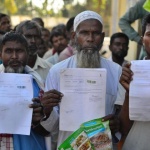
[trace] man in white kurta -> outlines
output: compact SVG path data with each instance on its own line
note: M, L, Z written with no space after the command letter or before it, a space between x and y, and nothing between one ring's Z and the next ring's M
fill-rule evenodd
M105 100L106 115L111 114L114 112L114 104L117 98L118 95L121 95L122 91L118 89L122 89L121 85L119 84L119 80L121 72L121 67L117 64L99 56L99 50L103 41L104 36L104 32L102 32L102 20L100 16L96 13L92 11L85 11L76 16L74 23L74 30L78 36L78 40L80 39L79 43L80 43L84 50L79 51L79 49L77 53L77 54L65 60L58 63L51 68L49 72L46 80L45 89L47 91L54 89L61 92L60 89L60 70L66 68L104 68L107 70L106 85L106 102ZM42 122L42 126L48 131L53 129L53 128L55 124L55 130L58 125L58 118L57 118L59 113L58 112L58 107L54 107L49 117L46 121ZM72 132L64 131L59 131L58 144L57 142L58 147ZM86 59L80 59L80 54L78 54L82 51L84 56L87 51L90 60L87 61L87 65L89 62L89 67L85 65ZM50 121L51 119L51 124L47 123L49 119ZM97 51L96 54L93 54L93 51ZM119 96L118 98L122 99L122 96ZM94 61L97 59L97 62ZM57 116L57 117L54 117L54 115ZM88 36L92 36L92 38L90 37ZM77 42L76 44L79 46ZM91 56L94 55L94 57Z
M111 114L113 113L114 109L114 104L116 100L118 93L118 89L120 88L119 81L120 76L121 72L121 70L120 66L115 63L112 62L106 59L101 57L101 68L105 68L107 71L107 75L106 82L107 80L106 89L106 106L105 104L106 110L106 115ZM45 87L46 89L46 91L53 89L60 91L60 70L66 68L76 68L77 63L76 60L76 55L75 55L53 66L49 72L47 78ZM58 145L59 145L73 132L60 131L59 132ZM52 113L57 113L57 111L55 108ZM47 130L49 130L50 126L49 127L48 125Z

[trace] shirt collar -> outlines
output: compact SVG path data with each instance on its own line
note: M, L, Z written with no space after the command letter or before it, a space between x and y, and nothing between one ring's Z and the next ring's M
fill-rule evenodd
M37 58L34 66L34 65L33 70L35 70L38 69L38 67L41 67L41 68L47 68L46 62L44 62L44 60L37 55ZM43 63L44 62L44 63Z

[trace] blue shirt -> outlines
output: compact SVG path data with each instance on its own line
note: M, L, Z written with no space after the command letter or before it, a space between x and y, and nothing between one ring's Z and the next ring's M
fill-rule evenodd
M31 131L30 135L22 135L14 134L13 136L13 140L14 150L46 150L45 144L45 140L44 137L36 133L31 129ZM34 93L34 97L38 97L40 88L39 87L34 79L33 80L33 85Z

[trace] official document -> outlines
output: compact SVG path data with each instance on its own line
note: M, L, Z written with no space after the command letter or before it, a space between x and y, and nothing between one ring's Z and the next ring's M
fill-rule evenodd
M33 111L28 105L32 103L31 101L33 97L33 92L32 79L31 75L25 74L5 73L0 73L0 133L17 134L29 135L31 126L32 112Z
M105 105L106 85L106 69L91 69L71 68L69 69L65 69L61 70L60 75L60 90L64 95L64 96L61 101L60 106L60 130L67 131L74 131L79 128L79 127L82 123L87 121L105 116Z
M132 80L130 84L129 101L129 116L131 120L142 121L150 121L150 60L134 60L136 61L131 61L131 70L132 70L134 74L133 77L133 82Z

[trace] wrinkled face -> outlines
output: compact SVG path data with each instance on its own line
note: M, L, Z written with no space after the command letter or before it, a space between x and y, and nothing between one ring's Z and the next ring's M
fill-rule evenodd
M26 38L29 46L29 55L32 55L30 56L35 55L37 54L38 46L41 42L41 36L39 32L36 28L30 29L23 28L23 34Z
M5 68L5 72L12 73L22 73L24 70L24 68L27 63L28 55L26 49L21 43L14 41L10 41L6 42L4 46L3 45L2 50L0 54L1 58L3 62L3 64Z
M101 48L103 43L104 37L104 32L102 32L102 24L97 20L93 19L89 19L80 23L75 33L74 41L75 43L75 47L78 53L77 52L77 57L78 67L83 68L99 68L100 66L100 62L99 51Z
M68 42L68 40L63 36L54 36L52 39L52 43L54 48L57 52L58 53L62 52L67 46Z
M93 19L88 19L90 20L86 20L80 23L77 29L75 39L75 44L79 45L81 51L83 49L89 51L95 51L95 50L99 51L102 45L104 37L104 33L102 31L102 27L101 23L97 20Z
M128 50L128 43L126 39L122 37L118 37L114 39L112 43L109 47L110 51L111 51L113 56L119 58L125 58L123 57L127 56Z
M10 31L11 30L11 26L10 19L8 16L4 16L6 17L1 18L0 23L0 30L6 32Z
M150 59L150 25L149 23L146 27L146 28L143 38L143 44L147 53L147 59Z

